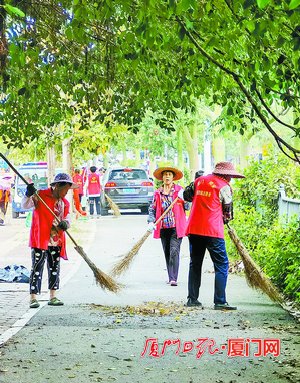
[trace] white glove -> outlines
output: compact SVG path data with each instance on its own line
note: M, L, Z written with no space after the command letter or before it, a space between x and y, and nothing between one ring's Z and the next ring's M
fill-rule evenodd
M154 222L149 222L148 225L148 229L146 229L150 232L154 231L156 228L156 226Z
M178 197L183 200L184 200L183 194L184 190L185 189L180 189L178 193Z

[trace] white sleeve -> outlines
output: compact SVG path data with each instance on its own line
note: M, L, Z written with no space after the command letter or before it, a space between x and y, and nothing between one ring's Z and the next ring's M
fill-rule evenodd
M226 185L220 189L219 198L220 198L220 202L224 204L228 204L232 203L232 194L231 189L229 185Z
M26 209L30 209L30 208L34 207L34 201L32 196L30 197L24 196L22 199L21 204L22 208Z

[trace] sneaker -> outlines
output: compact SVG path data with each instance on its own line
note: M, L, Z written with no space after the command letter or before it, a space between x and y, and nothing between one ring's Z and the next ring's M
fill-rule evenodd
M31 299L30 302L30 306L28 307L33 308L38 308L40 306L39 302L35 299Z
M48 301L48 305L53 306L61 306L65 304L57 298L55 297L53 298Z
M230 311L237 310L237 307L229 305L227 302L223 304L215 304L214 307L215 310L221 310Z
M170 280L170 285L173 286L177 286L177 282L173 280L171 282Z
M196 307L204 309L203 308L202 303L197 300L193 300L190 298L188 298L188 300L186 304L187 307Z

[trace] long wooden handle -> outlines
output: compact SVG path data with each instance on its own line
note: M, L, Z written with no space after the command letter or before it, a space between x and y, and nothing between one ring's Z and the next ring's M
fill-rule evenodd
M17 170L5 156L1 153L0 154L0 155L9 166L22 180L26 185L29 185L29 183ZM58 216L55 213L46 203L39 195L37 192L35 194L37 197L52 214L56 219L59 223L60 221L60 220ZM66 233L72 241L77 248L78 245L74 239L71 235L66 229L65 231Z
M162 214L155 222L154 225L155 223L155 225L159 223L172 208L175 204L179 198L180 197L176 197L174 200Z

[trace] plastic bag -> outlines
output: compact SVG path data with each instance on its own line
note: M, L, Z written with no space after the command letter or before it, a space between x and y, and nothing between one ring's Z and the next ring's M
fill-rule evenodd
M0 282L8 282L25 283L29 283L30 274L29 270L25 267L21 265L9 265L4 268L5 269L0 269Z
M32 211L29 211L26 218L25 225L28 229L29 228L31 227L32 219Z

